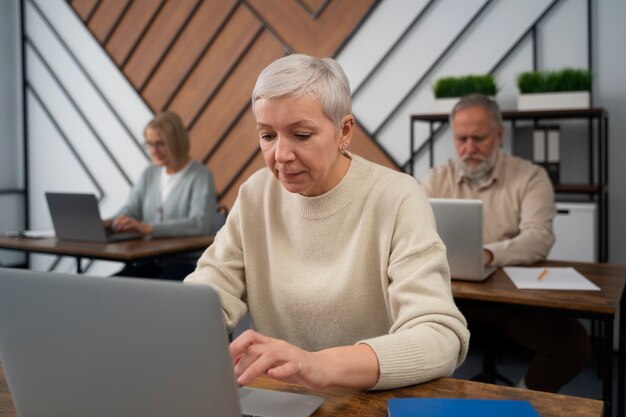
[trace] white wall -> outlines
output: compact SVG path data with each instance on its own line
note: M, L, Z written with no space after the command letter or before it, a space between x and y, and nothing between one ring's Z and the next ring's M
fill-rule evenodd
M457 44L429 74L425 82L398 107L403 95L423 76L434 60L470 19L486 2L482 0L441 0L428 9L423 20L406 38L364 87L362 83L368 73L425 5L427 1L384 0L338 56L350 79L353 90L360 89L354 100L354 111L358 121L371 132L378 132L377 138L386 150L401 164L407 161L409 149L409 114L432 112L433 98L431 87L435 80L443 76L487 72L550 4L550 0L501 0L493 3ZM609 143L609 262L626 263L626 221L621 214L626 206L626 187L621 183L626 177L626 166L617 159L625 154L626 121L619 112L626 103L626 51L623 45L626 33L622 20L626 13L626 2L619 0L593 2L593 35L594 105L608 109L610 122ZM538 69L555 69L567 67L587 67L588 57L587 32L587 2L580 0L562 0L538 26ZM572 183L587 181L587 123L562 121L562 181ZM514 80L519 72L532 69L532 42L528 37L495 73L500 90L496 98L503 110L515 110L518 92ZM450 133L446 132L435 148L435 165L441 164L454 155ZM414 165L416 178L422 178L428 173L428 156L426 152ZM427 124L415 124L417 145L428 137ZM510 132L506 132L504 149L510 150ZM398 108L385 124L385 119L394 108Z
M107 217L113 215L125 201L132 185L149 162L141 147L143 126L152 118L152 113L66 2L62 0L27 0L25 4L25 30L28 41L26 47L26 76L30 86L27 93L29 144L29 177L30 219L32 228L51 228L51 221L44 195L46 191L90 192L99 196L101 215ZM107 275L121 267L120 263L96 262L88 272ZM31 256L31 264L34 269L49 269L56 258L42 255ZM75 271L75 259L65 258L54 268L58 271Z
M626 2L622 0L604 0L600 2L594 2L595 7L594 24L596 28L596 34L594 44L594 65L597 69L597 75L595 79L595 103L606 108L609 114L609 250L609 262L626 264L626 218L623 214L626 210L626 165L623 160L626 153L626 118L624 114L626 103L626 48L623 43L626 38L626 26L623 21L626 16Z
M63 0L34 0L35 7L27 0L26 5L27 33L33 45L27 47L27 74L42 103L30 92L28 96L29 119L31 220L34 227L51 226L43 200L43 192L52 189L95 191L95 187L46 113L44 106L53 113L70 143L87 163L107 196L102 203L103 215L110 215L123 201L129 188L121 170L134 180L147 162L135 144L141 140L141 129L152 114ZM440 0L425 12L422 20L354 98L354 111L358 122L371 132L376 132L380 143L400 163L407 161L409 142L409 114L431 112L433 98L430 86L439 76L486 72L550 4L551 0L499 0L490 5L480 19L430 73L424 83L402 102L407 92L426 72L436 58L486 0ZM610 251L610 262L626 263L626 221L621 214L626 206L626 188L620 183L626 176L626 165L617 159L625 153L626 120L619 113L626 103L625 50L626 29L621 21L626 14L626 3L622 0L593 1L594 42L593 46L595 79L594 103L608 109L610 120ZM354 90L361 87L365 77L411 22L427 5L427 0L383 0L337 58L346 70ZM539 27L539 68L585 66L587 61L586 2L582 0L563 0ZM515 74L532 67L532 43L527 39L495 74L500 88L497 99L503 109L515 109L516 103ZM574 126L567 127L570 144L564 154L564 174L574 180L586 170L579 165L586 163L585 132ZM0 75L1 101L8 111L20 111L4 91L19 80L13 66L2 60ZM82 110L102 141L121 165L120 171L80 115L74 110L56 81L50 75L42 59L59 75L62 84ZM1 31L8 31L5 20L14 27L17 19L10 16L18 0L0 1ZM453 155L450 137L437 144L435 163L440 164ZM415 163L416 177L421 178L429 170L426 157ZM2 149L13 155L19 151L19 142L2 142ZM1 179L19 176L20 168L11 164L7 174L2 173ZM40 9L60 35L60 41L39 13ZM14 54L20 39L14 37L7 51ZM79 60L78 65L62 46L64 41ZM0 116L13 121L21 119L18 113L9 116L3 111ZM51 260L41 256L38 267L47 268ZM426 125L417 129L419 138L425 139ZM121 122L112 114L111 107L120 111ZM93 80L93 85L80 70L81 65ZM2 36L2 52L7 50ZM12 164L20 159L11 157Z
M24 195L7 191L24 189L23 168L22 162L23 158L22 113L20 34L20 13L18 0L0 1L0 68L0 230L18 230L24 228ZM11 251L0 251L0 264L11 265L24 262L25 258L22 253Z

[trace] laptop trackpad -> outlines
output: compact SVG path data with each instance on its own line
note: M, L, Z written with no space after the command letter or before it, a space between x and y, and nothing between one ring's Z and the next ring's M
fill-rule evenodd
M314 413L321 405L324 401L323 397L270 390L241 387L239 393L242 413L245 415L252 415L260 417L307 417Z

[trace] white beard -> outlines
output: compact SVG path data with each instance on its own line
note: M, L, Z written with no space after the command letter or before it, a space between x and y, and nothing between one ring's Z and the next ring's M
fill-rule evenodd
M457 160L458 167L464 175L473 181L481 181L486 177L495 164L497 152L497 147L488 158L479 154L471 155L465 155ZM469 158L474 159L479 159L481 162L477 165L471 165L466 162Z

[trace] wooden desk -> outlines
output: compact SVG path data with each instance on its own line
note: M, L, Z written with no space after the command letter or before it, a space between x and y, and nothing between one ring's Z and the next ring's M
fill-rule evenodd
M190 251L204 249L213 243L213 236L193 236L152 239L147 238L110 243L97 243L59 240L55 238L47 238L39 239L10 237L0 236L0 249L7 249L76 257L80 273L80 258L88 258L115 261L128 262L155 257L163 256Z
M253 382L253 386L295 392L308 392L325 397L326 401L312 417L334 417L367 416L385 417L387 413L386 401L390 398L409 397L472 398L529 400L541 417L602 417L603 405L602 401L519 389L448 378L442 378L428 383L395 390L371 392L343 389L329 389L322 392L314 392L303 390L298 387L281 383L265 378L259 378ZM15 411L1 366L0 369L0 417L16 417Z
M509 309L515 308L569 315L574 317L594 319L602 322L602 368L603 398L607 417L611 415L613 396L613 342L614 338L613 325L616 315L620 311L621 317L626 318L621 300L626 282L626 266L621 266L608 264L547 261L533 266L544 267L573 267L602 289L597 291L518 290L503 270L498 270L484 282L453 281L452 289L455 300L462 300L466 303L490 304ZM624 320L619 321L619 337L617 409L619 416L624 416L625 374L624 335Z

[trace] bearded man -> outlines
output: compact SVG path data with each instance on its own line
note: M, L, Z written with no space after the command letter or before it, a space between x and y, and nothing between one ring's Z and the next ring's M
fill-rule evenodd
M553 187L545 170L526 160L509 155L501 150L503 131L500 109L495 102L482 95L474 94L462 98L453 109L450 119L457 156L457 160L451 160L444 166L434 168L421 184L428 197L447 198L479 199L483 202L484 228L484 264L496 266L533 264L546 258L555 240L552 228L552 221L556 213Z
M455 106L450 117L457 157L443 166L434 168L421 183L423 190L429 197L444 198L479 199L483 204L483 261L485 265L499 266L532 264L546 258L555 240L551 223L556 213L553 187L545 170L528 161L505 153L501 149L503 133L502 117L498 104L482 95L474 94L462 98ZM517 386L541 391L556 392L577 375L591 355L590 341L585 330L577 319L492 308L479 308L460 304L460 308L468 321L470 330L485 329L491 336L500 335L529 350L533 355L528 370Z

